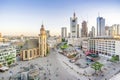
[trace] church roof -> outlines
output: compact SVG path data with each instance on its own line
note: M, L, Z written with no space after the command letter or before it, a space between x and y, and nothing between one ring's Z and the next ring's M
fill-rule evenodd
M31 39L27 41L26 41L24 45L23 46L22 50L33 49L34 48L38 48L39 46L38 39Z

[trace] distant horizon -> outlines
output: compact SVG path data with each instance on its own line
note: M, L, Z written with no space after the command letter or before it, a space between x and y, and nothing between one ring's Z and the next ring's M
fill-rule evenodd
M105 25L107 26L111 26L114 24L120 24L120 4L119 6L120 2L119 0L68 0L45 0L1 0L0 3L0 33L2 33L2 35L24 35L38 36L38 35L40 32L41 24L43 23L44 25L46 30L50 30L50 34L53 35L61 35L61 27L67 27L67 32L70 32L70 17L72 17L74 12L75 12L77 17L78 17L78 23L80 26L81 29L81 24L83 20L87 21L88 23L88 28L89 32L90 30L93 25L96 29L96 18L98 17L98 13L101 15L99 16L105 18Z

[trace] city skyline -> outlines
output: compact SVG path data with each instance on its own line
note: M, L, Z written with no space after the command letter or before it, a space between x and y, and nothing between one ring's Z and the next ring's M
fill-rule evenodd
M88 23L88 30L90 30L92 26L95 26L96 29L96 19L98 16L98 12L100 15L100 16L105 18L105 25L110 26L111 26L114 24L120 24L119 22L120 20L120 10L119 12L120 4L119 6L120 1L118 0L90 0L69 0L71 1L63 0L59 0L61 1L55 0L39 0L41 1L35 0L6 0L2 1L2 0L0 2L0 32L4 35L22 35L20 34L29 35L33 35L38 36L38 32L39 34L41 24L43 23L46 29L49 30L52 35L60 35L61 33L61 27L67 27L68 32L70 32L70 17L72 17L74 12L75 12L77 17L78 17L78 23L80 26L80 30L81 28L81 24L83 20L86 20Z

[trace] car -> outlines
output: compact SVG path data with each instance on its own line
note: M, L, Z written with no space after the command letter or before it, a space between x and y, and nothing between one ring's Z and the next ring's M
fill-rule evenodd
M5 66L4 66L0 68L0 72L4 72L9 70L9 68Z

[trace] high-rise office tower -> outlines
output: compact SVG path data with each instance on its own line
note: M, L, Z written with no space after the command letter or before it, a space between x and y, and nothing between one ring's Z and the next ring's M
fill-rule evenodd
M66 38L67 36L67 28L66 27L62 27L61 30L61 34L62 38Z
M87 23L88 22L84 21L82 23L81 36L82 37L87 37L88 36L88 32Z
M79 24L77 26L77 38L81 37L80 36Z
M47 38L50 37L50 31L48 30L46 30Z
M77 22L77 18L75 13L74 12L73 17L70 18L70 30L71 38L77 38L78 36L77 35L79 34L77 30L79 30L78 27L79 29Z
M109 36L109 32L110 28L109 26L105 26L105 35L108 36Z
M112 32L113 36L117 36L120 35L120 25L119 24L116 24L112 25Z
M105 19L102 17L97 17L97 36L104 36L105 34Z
M95 28L96 27L92 26L91 31L91 36L94 37L95 37Z

